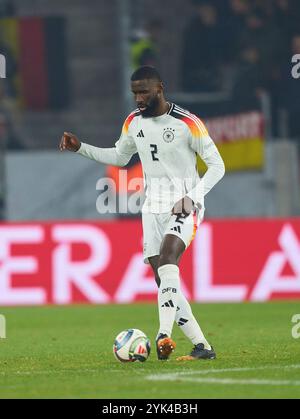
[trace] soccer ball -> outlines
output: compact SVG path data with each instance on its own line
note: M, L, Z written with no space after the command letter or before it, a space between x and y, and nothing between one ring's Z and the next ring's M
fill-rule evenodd
M138 361L142 362L146 361L150 354L151 347L150 346L150 341L146 335L142 331L138 329L127 329L118 334L113 345L113 352L117 360L121 362L133 362Z

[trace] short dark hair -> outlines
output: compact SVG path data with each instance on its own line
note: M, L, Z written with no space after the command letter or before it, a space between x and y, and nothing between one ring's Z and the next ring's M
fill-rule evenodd
M138 81L146 79L155 80L156 80L160 82L162 81L160 75L156 69L152 66L144 66L140 67L133 73L131 77L131 81Z

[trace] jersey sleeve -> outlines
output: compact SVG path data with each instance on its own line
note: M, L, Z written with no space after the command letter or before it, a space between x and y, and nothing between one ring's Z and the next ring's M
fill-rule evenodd
M193 201L196 205L203 205L203 201L204 197L212 188L225 174L225 166L222 158L215 144L210 136L206 127L200 119L193 115L193 117L190 121L189 126L189 144L193 151L195 151L202 159L206 164L208 168L204 175L193 189L187 194Z
M133 138L130 134L129 130L129 126L135 115L134 113L129 115L125 121L123 125L122 132L119 140L115 143L115 147L111 148L103 148L95 147L91 145L85 143L81 143L81 146L77 153L96 161L102 163L122 167L126 165L130 160L133 154L137 153L137 149Z
M123 125L121 135L119 139L115 144L116 151L120 157L121 156L123 157L122 158L130 160L132 156L133 155L137 152L137 148L133 137L131 133L130 126L136 114L134 112L128 116L125 121Z
M204 160L209 157L216 152L219 153L217 148L215 144L210 136L206 127L200 119L193 115L193 121L192 118L189 122L189 143L191 148Z

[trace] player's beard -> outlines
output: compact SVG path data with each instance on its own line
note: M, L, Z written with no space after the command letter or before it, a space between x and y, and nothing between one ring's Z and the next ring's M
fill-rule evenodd
M158 96L156 96L152 98L146 106L146 109L142 111L140 110L141 113L143 117L150 117L154 116L159 105L159 100Z

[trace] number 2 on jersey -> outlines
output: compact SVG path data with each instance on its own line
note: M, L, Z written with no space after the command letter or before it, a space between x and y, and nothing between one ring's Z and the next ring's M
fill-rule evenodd
M159 161L159 159L156 155L158 152L157 145L155 144L150 144L151 150L152 148L151 153L153 161Z

